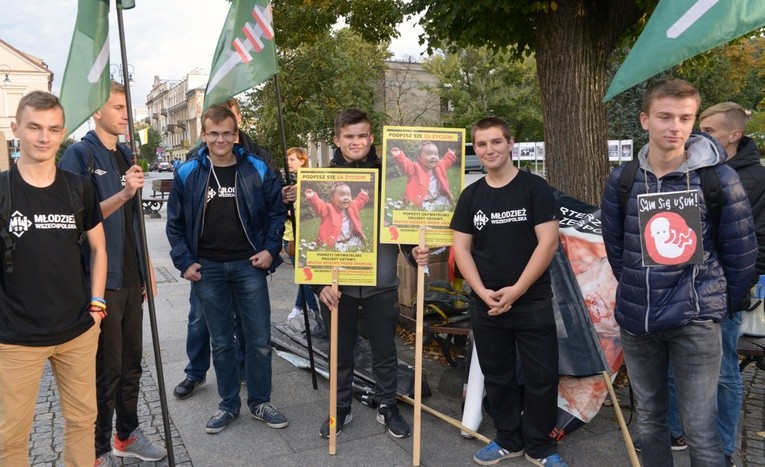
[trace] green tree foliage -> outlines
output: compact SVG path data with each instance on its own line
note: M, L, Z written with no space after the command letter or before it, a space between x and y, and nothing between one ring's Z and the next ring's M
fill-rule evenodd
M608 173L606 108L601 100L607 87L607 72L610 56L621 37L637 32L633 27L658 0L567 0L563 1L497 0L411 0L407 13L423 13L421 24L432 48L458 48L487 45L497 50L507 47L516 58L535 54L543 109L548 181L553 185L587 202L599 204L604 181Z
M381 79L388 53L386 42L374 46L349 29L345 28L333 33L328 33L312 42L303 44L293 49L279 49L280 70L278 76L283 106L282 110L288 147L295 146L305 146L308 140L327 141L332 139L334 117L342 110L349 107L356 107L367 110L378 131L385 117L373 111L375 98L375 85ZM261 87L247 93L243 114L258 143L270 149L276 154L280 154L281 143L277 123L276 95L273 81L269 81Z
M510 123L517 141L542 141L544 137L541 100L536 74L536 63L533 57L511 60L511 52L507 50L493 51L487 47L469 47L458 51L437 54L425 61L424 68L439 79L441 85L431 90L441 97L441 101L450 103L450 113L443 125L451 127L466 128L469 137L472 124L481 118L490 115L501 117Z
M62 142L57 152L56 153L55 159L57 163L58 163L66 150L70 145L74 144L78 141L76 140L70 136L70 137L65 138Z
M149 163L149 164L157 161L157 157L156 152L161 142L161 136L154 128L143 122L136 124L136 131L135 142L139 141L137 134L138 131L148 127L148 144L145 144L138 147L139 154L139 158L143 159Z

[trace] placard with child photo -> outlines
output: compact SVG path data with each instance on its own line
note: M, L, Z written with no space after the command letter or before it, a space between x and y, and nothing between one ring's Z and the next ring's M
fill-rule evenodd
M381 232L381 243L419 244L419 228L423 225L427 227L426 242L429 246L451 245L451 232L448 228L454 207L464 184L464 150L465 130L449 128L403 127L383 127L383 168L382 197L384 204L380 220L384 227Z
M345 170L329 169L303 169L297 173L297 184L298 196L296 210L297 236L295 274L295 283L312 284L330 284L332 267L340 266L338 285L374 285L376 281L377 190L378 182L377 171L371 169Z

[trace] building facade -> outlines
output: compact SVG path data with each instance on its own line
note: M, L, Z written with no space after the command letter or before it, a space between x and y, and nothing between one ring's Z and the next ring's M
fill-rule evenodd
M146 105L150 125L160 134L162 139L158 151L158 161L172 161L175 157L183 161L188 150L196 144L200 134L201 125L200 120L208 74L199 69L195 69L179 80L168 80L155 76L153 85L146 99Z
M23 95L36 90L50 92L53 79L53 72L48 67L44 60L17 49L0 38L0 170L7 170L18 155L19 145L11 130L11 123L14 119L18 104Z

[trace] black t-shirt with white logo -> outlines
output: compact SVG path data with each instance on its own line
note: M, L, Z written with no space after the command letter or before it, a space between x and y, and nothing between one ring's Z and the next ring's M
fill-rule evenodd
M256 253L248 241L237 210L236 199L236 165L224 167L212 167L206 198L206 206L204 216L204 225L198 248L200 257L212 261L223 262L247 259Z
M486 288L494 290L515 284L525 268L538 243L535 231L537 225L561 218L559 207L552 190L543 178L521 170L507 185L495 189L481 179L465 188L458 201L451 223L450 228L473 236L472 255L481 279ZM549 271L546 271L516 303L520 303L552 297Z
M77 242L79 236L67 186L60 173L49 187L38 188L25 183L21 176L16 173L10 177L12 200L8 230L15 244L13 255L13 273L6 272L5 246L0 243L0 285L0 343L34 346L48 346L62 344L80 335L95 323L88 312L91 290L82 262L81 250ZM89 180L83 178L84 230L90 230L103 220L94 187Z

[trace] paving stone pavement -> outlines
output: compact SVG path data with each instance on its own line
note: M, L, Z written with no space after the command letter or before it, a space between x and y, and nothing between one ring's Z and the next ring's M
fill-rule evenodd
M318 390L312 390L307 372L296 368L274 354L272 402L290 419L290 427L280 430L273 430L247 416L245 412L221 434L207 435L203 426L218 404L214 372L208 372L206 384L199 387L191 398L181 401L172 397L173 387L183 379L183 369L186 364L185 341L189 286L178 275L169 258L169 247L164 233L165 209L160 219L146 218L146 231L159 291L155 303L176 466L208 467L337 465L344 466L404 466L412 464L413 439L394 440L386 435L370 409L354 402L354 420L338 438L337 456L328 456L326 440L319 439L318 429L328 407L328 383L320 377ZM604 407L592 421L565 437L559 444L559 451L570 466L628 466L629 462L613 407ZM765 467L765 439L760 433L765 432L765 372L750 364L744 373L744 399L740 429L740 449L735 458L739 467ZM63 427L54 380L47 367L39 394L33 431L30 436L30 464L36 467L62 466ZM472 465L472 455L483 444L462 438L457 429L423 412L422 421L421 464L443 467ZM144 372L141 384L139 415L142 427L150 439L160 442L164 439L148 313L144 328ZM440 391L440 381L454 371L426 359L423 368L433 394L422 402L446 415L457 419L461 418L461 400ZM291 265L283 265L269 280L273 323L283 321L291 309L295 294ZM413 348L399 342L399 359L414 363ZM687 450L673 453L674 466L690 466ZM493 433L491 419L485 417L478 431L491 438ZM167 460L155 463L127 459L124 465L168 465ZM622 406L627 407L629 399L626 388L616 391ZM530 466L523 458L504 461L503 466ZM407 404L399 404L404 417L411 422L414 413ZM628 430L635 435L636 424L634 415ZM625 409L624 415L628 420L631 414Z

